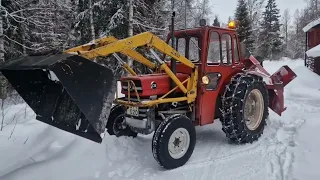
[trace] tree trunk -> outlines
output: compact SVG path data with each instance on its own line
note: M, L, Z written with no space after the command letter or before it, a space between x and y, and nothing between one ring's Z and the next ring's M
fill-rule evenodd
M128 35L129 37L133 36L133 0L129 0L129 22ZM129 56L128 59L128 64L131 68L133 64L133 63L131 58Z
M3 32L4 34L3 29L3 17L4 16L0 15L0 64L4 63L5 59L4 61L4 36ZM0 0L0 5L2 5L2 1Z
M286 52L285 53L287 57L288 55L288 28L289 24L287 22L285 29L285 38L286 48Z
M187 28L187 0L185 0L185 1L184 5L185 3L184 16L185 16L184 19L185 23L184 21L185 26L184 24L186 30Z
M90 12L89 10L90 18L90 22L91 34L91 38L92 40L96 39L95 36L95 31L93 17L93 7L92 0L89 0L89 4Z
M21 23L21 32L22 44L23 52L22 52L24 56L27 55L27 51L26 48L27 46L26 41L26 37L25 35L26 31L26 27L25 23ZM23 17L24 17L23 15L23 11L21 11L20 16Z

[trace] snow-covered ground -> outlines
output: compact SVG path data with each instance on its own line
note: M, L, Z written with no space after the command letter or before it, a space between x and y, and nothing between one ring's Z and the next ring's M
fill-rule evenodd
M147 179L203 179L232 180L236 179L247 180L253 179L284 180L320 180L320 171L316 168L320 166L320 142L317 138L320 123L319 119L320 115L320 77L314 74L304 67L302 60L285 60L281 61L264 62L264 65L271 74L286 63L294 70L298 77L285 88L285 102L288 109L281 118L270 110L270 117L264 134L258 142L246 145L229 145L222 131L220 122L216 120L215 124L197 128L197 141L195 150L189 162L183 167L168 171L161 169L153 158L151 150L151 136L139 136L135 139L123 137L118 138L107 135L102 144L97 144L54 128L34 120L34 115L29 108L25 114L25 104L14 105L6 109L5 124L9 124L0 133L0 180L72 180Z

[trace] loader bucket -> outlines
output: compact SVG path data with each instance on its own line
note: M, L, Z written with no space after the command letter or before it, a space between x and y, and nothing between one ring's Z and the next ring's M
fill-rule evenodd
M101 143L105 129L108 114L112 105L112 101L114 97L112 86L114 77L112 70L84 58L80 56L67 54L59 54L51 56L30 56L21 58L3 65L0 70L20 95L36 114L36 119L40 121L55 127L96 142Z

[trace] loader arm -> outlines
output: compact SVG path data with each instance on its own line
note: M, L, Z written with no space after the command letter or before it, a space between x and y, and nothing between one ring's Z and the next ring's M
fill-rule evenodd
M81 52L88 52L88 53L96 49L118 41L118 39L112 36L107 36L109 37L103 37L99 39L94 40L92 43L90 43L83 45L78 46L64 51L64 53L73 54L78 54ZM152 70L156 70L157 69L156 65L148 60L141 54L131 49L126 49L119 52L125 55L130 57L138 62L143 64L152 69ZM134 71L125 63L122 63L123 67L133 75L136 75ZM94 59L96 56L92 57L91 56L90 60Z
M147 45L149 48L153 47L157 49L163 53L170 56L174 58L180 62L191 68L194 68L195 66L192 62L183 56L164 41L160 39L160 38L149 32L145 32L125 39L119 40L104 46L99 47L89 51L85 51L83 52L79 51L81 55L82 56L88 59L92 59L99 56L107 56L113 53L117 52L121 52L134 51L131 49L138 47ZM145 58L143 59L149 62L151 62Z
M165 42L151 33L144 33L122 40L118 40L112 37L105 37L97 40L93 43L80 46L67 50L61 54L38 56L27 56L8 62L0 68L2 73L33 110L37 114L36 119L40 121L66 131L97 142L101 142L104 136L105 128L107 123L106 119L109 115L111 110L112 104L121 104L127 106L140 106L148 107L155 106L162 103L179 102L187 102L190 104L196 100L197 91L198 69L193 63L173 49ZM113 86L115 81L112 69L106 67L94 62L93 59L100 56L104 57L110 55L120 58L117 53L125 54L146 65L157 70L164 70L177 86L158 99L136 102L125 101L117 98L114 100L114 93ZM152 47L193 69L188 78L181 82L168 66L155 52ZM154 64L133 49L140 46L147 46L152 54L154 55L157 62ZM179 97L166 97L172 92L180 87L183 94ZM129 66L127 70L132 70L132 75L136 74ZM190 105L190 111L193 111Z
M134 48L142 46L147 46L155 57L160 65L160 69L164 70L174 82L184 93L188 95L192 99L188 99L188 102L193 102L196 96L195 94L197 86L196 85L197 76L191 74L192 82L191 80L187 87L191 89L187 89L171 70L166 63L162 60L160 58L151 48L155 48L161 52L173 58L187 66L197 71L195 65L189 60L183 56L164 41L159 38L153 34L149 32L145 32L125 39L119 40L114 42L94 49L89 51L78 51L83 58L92 59L101 56L107 56L114 53L119 52L124 52L133 51ZM148 61L146 58L142 61L145 63L145 60ZM194 73L198 75L198 72Z

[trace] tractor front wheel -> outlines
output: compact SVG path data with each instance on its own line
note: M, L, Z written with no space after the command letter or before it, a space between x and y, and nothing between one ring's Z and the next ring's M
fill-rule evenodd
M160 125L159 125L153 137L152 143L152 147L153 155L155 159L160 165L166 169L173 169L179 167L183 165L188 161L192 154L195 146L196 139L196 135L195 128L191 120L186 116L178 114L167 117Z
M109 135L114 135L118 137L123 136L137 137L137 133L132 131L130 127L125 123L125 109L123 106L117 105L111 109L111 110L107 123L106 128Z
M269 114L268 109L269 102L268 91L262 77L254 75L246 74L238 74L232 78L230 84L226 88L222 101L222 109L223 111L221 121L222 125L222 129L231 142L236 144L251 143L259 139L259 137L263 134L264 128L266 124L266 120Z

